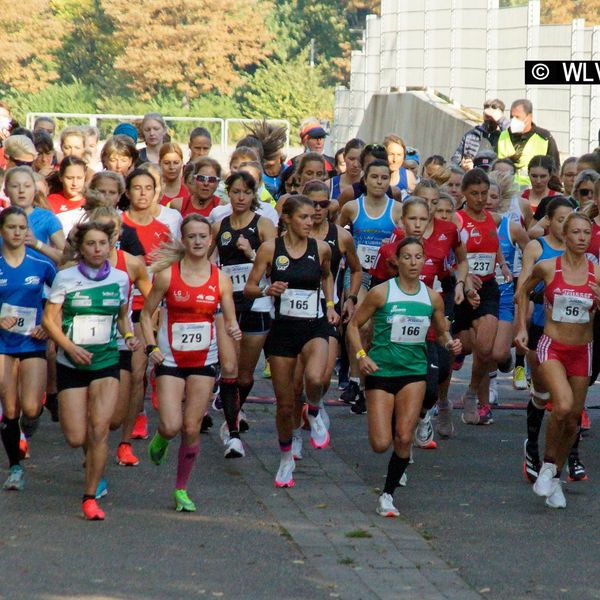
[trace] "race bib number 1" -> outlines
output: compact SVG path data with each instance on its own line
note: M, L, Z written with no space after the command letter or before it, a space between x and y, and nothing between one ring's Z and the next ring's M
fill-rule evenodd
M588 323L590 319L589 314L593 302L592 299L579 296L560 295L556 294L554 298L552 313L552 319L558 322L579 324Z
M391 341L395 343L402 343L413 344L425 342L430 323L429 317L422 316L395 315L392 320L391 337Z
M77 315L73 318L72 341L78 345L94 345L107 344L111 338L113 323L113 317L110 315Z
M202 351L209 348L211 340L211 324L207 322L201 323L174 323L171 328L172 338L171 344L173 349L177 351Z

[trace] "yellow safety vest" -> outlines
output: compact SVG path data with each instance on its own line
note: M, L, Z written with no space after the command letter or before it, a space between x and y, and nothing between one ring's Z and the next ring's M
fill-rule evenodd
M549 141L535 132L528 140L523 149L520 160L515 165L515 182L522 187L529 187L531 184L528 174L528 165L531 159L537 155L546 155L548 150ZM498 141L497 152L498 158L510 158L514 155L516 151L512 143L508 129L501 132Z

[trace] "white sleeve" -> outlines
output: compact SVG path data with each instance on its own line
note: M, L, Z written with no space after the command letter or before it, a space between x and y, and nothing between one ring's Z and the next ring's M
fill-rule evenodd
M59 271L54 279L53 283L48 293L48 299L51 303L56 304L63 304L65 299L66 293L66 288L63 273Z

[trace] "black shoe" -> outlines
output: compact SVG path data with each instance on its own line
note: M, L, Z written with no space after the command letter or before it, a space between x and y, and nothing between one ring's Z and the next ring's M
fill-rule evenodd
M47 394L46 399L45 407L50 413L51 419L54 423L59 421L59 412L57 394Z
M568 478L569 481L584 481L588 479L585 466L581 462L578 456L568 456L568 469L569 473Z
M363 391L359 390L355 403L351 406L350 410L353 414L358 415L366 414L367 410L365 397Z
M356 382L351 380L348 385L346 389L344 390L340 396L340 398L344 403L352 405L356 402L357 397L360 392L360 387Z
M203 418L201 423L200 432L203 433L207 433L209 430L213 425L213 421L212 417L208 414L206 414Z

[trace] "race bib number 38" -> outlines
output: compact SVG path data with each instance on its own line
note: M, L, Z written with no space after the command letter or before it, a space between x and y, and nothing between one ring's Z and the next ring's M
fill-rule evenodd
M281 296L280 309L280 314L284 316L311 319L322 316L318 301L318 290L287 289Z
M78 345L95 345L106 344L110 341L111 337L113 322L113 317L110 315L77 315L73 318L72 341Z
M429 317L422 316L395 315L392 320L391 335L391 341L395 343L404 343L413 344L425 342L430 323Z
M468 253L468 258L469 272L474 275L483 276L492 274L495 271L496 253Z
M554 298L552 313L552 319L557 322L583 324L589 322L589 312L593 303L592 299L579 296L560 295L556 294Z
M177 351L202 351L209 348L211 340L211 324L207 322L202 323L174 323L171 328L172 338L172 348Z

